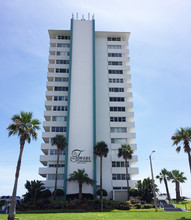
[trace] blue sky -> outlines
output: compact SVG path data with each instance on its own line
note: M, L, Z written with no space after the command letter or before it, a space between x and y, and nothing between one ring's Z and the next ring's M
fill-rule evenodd
M69 29L70 21L72 14L78 12L80 17L83 13L87 19L88 12L95 15L96 31L112 31L131 32L129 47L130 53L135 121L135 127L137 147L139 174L135 179L142 179L150 176L150 170L148 157L153 150L157 151L152 155L155 176L164 168L169 170L177 169L183 172L188 179L181 187L182 195L191 197L190 185L191 177L188 164L187 155L183 152L177 154L172 144L171 137L178 127L191 127L191 97L190 93L191 73L191 44L190 40L191 32L191 1L187 0L104 0L72 0L68 1L62 0L28 0L0 0L0 66L1 70L0 92L1 98L0 107L1 117L0 136L1 140L0 169L0 195L10 195L12 191L16 164L19 151L19 141L17 137L8 138L6 129L10 122L10 118L21 111L33 111L34 117L43 122L47 70L49 42L48 29ZM18 195L25 194L24 184L27 180L42 179L38 174L38 169L41 165L39 161L40 151L42 128L37 141L25 146L19 180ZM175 196L174 184L169 183L171 195ZM164 187L156 181L161 192L164 192Z

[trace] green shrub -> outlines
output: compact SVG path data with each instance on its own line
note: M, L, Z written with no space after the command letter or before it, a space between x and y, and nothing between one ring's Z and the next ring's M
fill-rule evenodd
M51 197L51 191L47 189L43 191L42 190L40 197L44 199Z
M61 189L57 189L56 192L56 196L59 197L64 196L64 191Z
M103 195L105 198L108 194L107 191L104 189L102 189ZM101 191L99 190L101 189L97 190L96 194L100 196Z

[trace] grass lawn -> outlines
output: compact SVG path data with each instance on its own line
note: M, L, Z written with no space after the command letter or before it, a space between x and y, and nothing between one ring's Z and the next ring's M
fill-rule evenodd
M182 200L184 201L180 201L178 204L176 201L170 201L170 204L175 204L177 208L185 208L187 210L191 211L191 201L186 200Z
M61 220L65 219L76 220L88 220L90 219L95 220L100 219L105 220L110 220L115 219L113 220L120 219L132 219L136 220L143 219L150 219L155 220L159 219L178 220L191 220L191 212L165 212L160 210L157 214L154 209L149 209L151 210L140 210L120 211L116 210L109 212L105 212L101 213L99 212L79 213L45 213L39 214L41 213L35 214L34 213L28 214L18 214L17 213L16 218L20 220ZM0 214L0 220L5 220L7 219L7 215Z

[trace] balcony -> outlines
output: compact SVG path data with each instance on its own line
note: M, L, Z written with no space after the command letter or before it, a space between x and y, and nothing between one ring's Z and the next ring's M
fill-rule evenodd
M55 174L56 172L56 168L52 168L46 167L47 168L43 167L40 167L39 170L39 175L43 176L41 177L46 177L47 174ZM64 167L60 168L58 168L58 174L63 174L64 172Z
M48 160L50 163L50 161L55 162L57 161L57 155L40 155L40 161L44 166L48 166L47 165ZM65 156L64 155L60 155L60 161L59 159L60 162L65 160Z
M126 168L124 167L112 167L112 173L120 174L121 173L126 173ZM135 175L139 174L139 171L137 167L130 167L129 166L128 171L130 175Z

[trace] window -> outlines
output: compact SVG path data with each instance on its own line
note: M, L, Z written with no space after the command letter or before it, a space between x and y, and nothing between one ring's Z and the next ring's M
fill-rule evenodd
M59 34L58 39L69 40L70 40L70 36L60 36Z
M110 112L125 112L125 107L123 107L117 106L119 107L110 107Z
M127 128L125 127L111 127L110 130L111 133L126 133L127 132Z
M70 44L64 43L59 43L58 42L57 47L69 48L70 46Z
M55 180L56 174L48 174L48 180ZM58 174L57 177L58 180L63 180L64 178L64 174Z
M57 51L57 55L60 56L69 56L71 54L69 52Z
M52 132L66 132L66 127L52 127Z
M126 122L126 117L110 117L110 122Z
M69 64L69 60L56 60L56 64Z
M125 162L123 161L112 161L112 167L125 167ZM129 168L129 161L127 161L127 164Z
M108 37L107 40L110 41L121 41L121 38L119 37Z
M112 174L112 180L126 180L127 178L126 179L126 174ZM130 175L128 175L128 180L130 180Z
M123 70L108 70L108 73L111 74L123 74Z
M53 106L53 111L67 111L67 106Z
M56 149L51 149L50 151L50 155L57 155L58 150ZM65 152L62 150L61 150L59 155L65 155Z
M123 97L110 97L109 100L111 102L124 102L125 100L125 98Z
M123 47L120 45L108 45L108 49L121 49Z
M122 53L108 53L108 57L122 57Z
M59 122L63 121L67 121L67 117L65 116L52 116L52 121L61 121Z
M108 65L122 65L122 62L120 61L108 61Z
M124 92L124 88L117 88L113 87L115 88L109 88L109 92Z
M56 73L69 73L69 69L56 68Z
M54 87L54 91L68 91L68 87Z
M119 79L111 78L109 79L109 83L123 83L123 79Z
M126 144L127 142L127 138L111 138L111 143L114 144Z
M55 169L56 165L57 164L49 164L49 167L54 167ZM65 167L65 165L63 164L58 164L58 167Z
M60 77L55 77L55 82L68 82L68 78Z
M54 101L68 101L68 96L54 96Z

